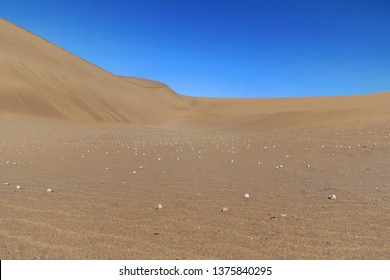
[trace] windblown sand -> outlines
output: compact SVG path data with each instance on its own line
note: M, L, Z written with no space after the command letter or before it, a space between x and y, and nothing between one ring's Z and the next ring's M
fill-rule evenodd
M390 92L351 96L283 99L213 99L189 97L177 94L165 84L144 79L115 76L0 18L0 259L390 259ZM327 199L333 194L338 199Z
M390 127L384 123L367 123L348 126L269 130L250 133L123 125L94 125L85 126L53 123L29 122L12 119L2 119L0 129L1 170L0 203L0 259L390 259L390 135ZM336 194L337 200L328 200L330 194ZM250 195L250 199L242 199L246 192ZM163 204L163 209L156 210L157 204ZM47 193L47 188L52 188L55 192ZM22 190L17 190L16 185L24 186Z

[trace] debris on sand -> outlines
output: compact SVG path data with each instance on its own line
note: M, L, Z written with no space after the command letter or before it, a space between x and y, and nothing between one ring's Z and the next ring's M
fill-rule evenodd
M20 190L24 188L23 187L19 185L18 186L17 184L16 189Z
M244 193L243 199L249 199L249 197L250 197L248 193L246 193L245 195Z
M221 212L227 212L229 210L227 209L229 208L225 207L221 209Z
M336 196L337 195L333 194L327 197L329 198L327 199L336 200Z
M161 203L156 206L156 210L160 210L163 209L163 205Z
M48 187L47 192L53 192L55 191L51 188L49 188Z

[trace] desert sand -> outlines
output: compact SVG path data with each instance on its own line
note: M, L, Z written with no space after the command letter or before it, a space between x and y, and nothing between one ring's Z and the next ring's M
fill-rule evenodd
M0 18L0 259L390 259L390 92L351 96L266 99L225 99L189 97L175 93L169 86L159 82L133 77L118 77Z

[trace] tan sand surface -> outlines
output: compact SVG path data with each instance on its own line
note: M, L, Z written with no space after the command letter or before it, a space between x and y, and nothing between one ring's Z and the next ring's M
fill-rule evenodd
M197 98L178 95L165 84L145 79L115 76L27 32L4 20L0 22L0 259L390 259L390 92L354 96L281 99L227 99ZM336 194L337 200L327 199L331 194ZM249 199L242 198L247 192Z

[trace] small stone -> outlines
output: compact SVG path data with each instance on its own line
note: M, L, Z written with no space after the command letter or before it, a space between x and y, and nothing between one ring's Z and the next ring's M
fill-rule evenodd
M223 208L222 208L221 212L227 212L228 210L229 209L225 207Z
M249 199L249 197L250 197L248 193L244 194L243 198L245 199Z
M23 187L19 185L18 186L17 184L16 189L20 190L24 188Z
M53 192L55 191L51 188L49 188L48 187L47 192Z
M161 203L156 206L156 210L160 210L163 209L163 205Z
M336 200L336 196L337 195L333 194L327 197L329 198L327 199Z

